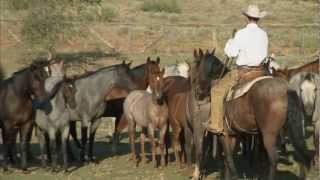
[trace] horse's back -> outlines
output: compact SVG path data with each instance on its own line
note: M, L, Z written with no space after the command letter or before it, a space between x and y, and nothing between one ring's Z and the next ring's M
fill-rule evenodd
M148 109L148 99L151 99L151 94L150 94L143 90L137 90L130 92L126 99L125 99L123 107L124 109L124 113L126 117L129 122L133 121L133 120L143 125L146 125L145 119L146 111L147 107Z

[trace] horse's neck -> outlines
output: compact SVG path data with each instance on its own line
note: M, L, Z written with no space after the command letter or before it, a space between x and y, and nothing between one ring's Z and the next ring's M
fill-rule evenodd
M141 65L141 66L135 68L131 70L131 72L132 78L135 84L139 86L139 88L146 89L148 84L148 83L145 77L145 65Z
M23 97L29 97L29 96L31 92L31 88L29 83L31 83L29 79L30 79L30 73L26 71L27 72L23 72L20 74L14 75L12 78L12 83L16 96Z
M67 102L65 100L63 92L63 85L60 85L60 86L55 95L52 99L51 102L53 106L53 110L60 112L63 112L61 111L65 110Z
M117 78L119 77L117 73L116 74L114 70L109 70L111 71L105 72L101 71L89 76L88 77L79 79L75 81L75 85L77 88L78 96L82 96L89 93L93 96L98 97L104 97L111 89L115 83Z

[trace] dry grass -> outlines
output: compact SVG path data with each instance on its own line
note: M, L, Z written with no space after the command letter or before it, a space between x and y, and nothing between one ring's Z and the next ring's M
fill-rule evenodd
M275 52L281 64L290 66L304 63L313 59L307 56L319 48L317 35L319 27L305 27L299 28L282 26L280 25L294 26L302 24L314 24L317 19L317 4L313 1L302 1L298 3L287 0L277 1L273 3L269 0L252 1L248 0L228 0L222 4L220 0L176 0L179 5L180 13L152 12L141 11L144 0L110 0L103 3L102 7L112 7L117 15L111 19L121 23L96 22L92 28L106 41L122 54L117 56L110 54L110 48L93 34L88 33L87 39L78 39L62 43L58 51L71 59L68 69L76 73L83 72L83 68L93 68L116 63L123 59L132 60L137 64L144 62L147 56L160 56L163 64L168 64L183 60L192 60L192 49L197 48L209 49L216 47L219 57L223 57L222 50L226 41L231 35L233 28L240 29L244 24L244 18L240 15L242 11L251 2L257 3L263 9L267 10L270 14L260 23L267 30L270 40L270 52ZM149 165L144 165L136 169L131 162L127 162L129 151L128 139L123 140L120 150L121 156L110 158L110 144L106 143L104 127L98 130L98 140L96 154L100 161L98 165L92 164L75 169L72 173L68 174L59 173L55 174L39 169L39 162L33 165L34 171L27 175L19 172L8 175L0 172L0 179L87 179L91 178L96 179L187 179L172 162L166 169L154 169ZM2 22L0 26L0 59L8 75L22 66L21 59L27 59L35 55L23 43L16 40L10 32L20 38L20 22ZM279 164L281 179L296 179L298 168L296 163L289 165ZM24 13L10 14L10 10L0 10L0 18L19 18ZM34 141L33 149L39 154L38 143ZM216 179L219 173L215 172L207 179ZM98 56L94 53L97 49L106 55ZM316 179L317 174L312 172L309 179ZM156 40L155 45L145 49ZM311 138L307 141L311 145ZM105 16L109 17L107 10ZM129 23L138 25L125 25ZM87 65L79 65L80 62ZM211 162L211 166L217 163ZM162 26L166 24L171 26Z

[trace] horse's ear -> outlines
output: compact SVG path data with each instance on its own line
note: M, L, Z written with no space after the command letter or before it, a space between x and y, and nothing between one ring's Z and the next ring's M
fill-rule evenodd
M161 76L163 76L165 71L165 68L162 68L160 74L161 72Z
M130 67L133 61L131 61L126 65L129 67Z
M209 50L207 49L205 53L205 55L209 55Z
M157 64L161 63L160 62L160 57L158 56L156 60Z
M126 64L125 60L123 60L122 63L124 66Z
M148 58L147 56L147 63L149 63L151 61L149 56Z
M203 57L204 54L201 48L199 48L199 56L200 58Z
M198 52L195 48L193 54L193 55L196 60L199 56L198 53Z
M215 55L215 52L216 48L214 48L211 53L211 55Z

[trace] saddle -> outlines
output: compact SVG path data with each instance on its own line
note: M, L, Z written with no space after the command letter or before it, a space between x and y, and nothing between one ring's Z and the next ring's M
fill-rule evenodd
M238 83L233 87L229 90L226 96L226 101L229 101L240 97L246 94L250 89L253 85L261 80L269 78L272 78L272 76L267 76L266 77L265 72L262 67L242 67L238 68Z

